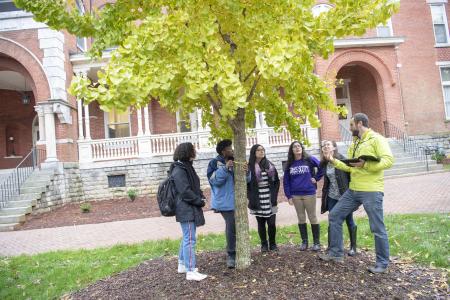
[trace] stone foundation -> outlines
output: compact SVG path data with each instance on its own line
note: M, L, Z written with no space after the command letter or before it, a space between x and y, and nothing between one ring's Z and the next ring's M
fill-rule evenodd
M167 155L144 159L135 159L99 162L93 164L80 166L76 163L61 163L55 174L54 179L48 187L46 191L38 202L33 214L44 212L67 203L87 201L107 200L127 197L127 190L130 188L136 188L138 193L138 197L154 195L157 191L159 182L167 176L167 172L173 160L171 155ZM201 185L203 189L210 188L206 176L209 161L218 154L211 152L206 153L199 152L194 162L194 166L201 180ZM287 160L287 155L288 147L278 147L269 149L267 156L275 165L281 178L283 174L282 167L282 162ZM124 175L125 179L125 185L118 187L109 187L108 180L108 176L119 176ZM318 150L315 149L308 152L317 157Z
M435 147L445 152L446 156L450 155L450 133L446 134L430 135L423 135L411 136L412 139L424 146Z

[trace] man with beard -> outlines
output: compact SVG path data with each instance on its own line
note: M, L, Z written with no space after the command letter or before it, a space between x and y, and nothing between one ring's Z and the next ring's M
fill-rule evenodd
M356 113L352 118L350 122L350 128L353 134L354 139L348 151L348 158L356 158L355 162L347 164L333 157L333 151L326 154L325 159L332 163L336 168L350 173L351 180L349 185L349 189L343 194L329 215L330 237L330 245L328 253L319 255L319 258L326 261L343 262L344 253L343 244L342 225L347 215L357 209L362 204L368 216L371 231L374 235L375 240L376 264L368 268L369 272L374 273L382 273L386 272L389 262L389 245L388 238L384 223L383 216L384 176L384 170L390 168L394 161L392 153L387 140L382 136L369 128L369 120L366 114L360 113ZM366 160L360 159L365 156Z

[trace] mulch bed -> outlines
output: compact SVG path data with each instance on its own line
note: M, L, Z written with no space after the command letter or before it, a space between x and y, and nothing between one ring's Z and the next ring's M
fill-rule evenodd
M201 272L208 274L208 278L200 282L187 281L184 274L177 274L177 257L160 258L146 261L135 267L108 278L99 281L84 289L62 297L66 299L210 299L446 299L448 292L446 273L442 270L425 268L393 261L387 274L377 275L370 274L366 269L374 260L372 252L362 252L354 258L346 258L345 263L341 264L320 261L314 252L300 252L297 246L281 246L278 253L261 254L255 251L252 255L252 264L248 269L240 271L226 269L224 252L210 252L198 254L198 266Z
M155 195L147 197L141 197L136 199L132 202L127 198L110 200L96 201L91 201L91 210L87 213L82 213L80 207L80 203L68 203L49 212L42 213L35 215L27 215L25 223L18 227L16 230L25 230L45 228L49 228L87 224L92 224L128 220L161 216ZM208 200L204 210L210 210L210 189L205 189L204 194ZM280 203L286 200L281 187L278 198Z

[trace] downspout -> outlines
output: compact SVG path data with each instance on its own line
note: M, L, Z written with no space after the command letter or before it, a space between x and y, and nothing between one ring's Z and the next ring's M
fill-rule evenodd
M408 134L408 130L407 129L408 123L406 120L405 114L405 110L403 98L403 91L400 74L401 64L399 60L398 50L399 46L395 46L395 50L397 61L396 67L397 71L397 79L399 87L400 95L400 100L402 109L403 125L406 133Z

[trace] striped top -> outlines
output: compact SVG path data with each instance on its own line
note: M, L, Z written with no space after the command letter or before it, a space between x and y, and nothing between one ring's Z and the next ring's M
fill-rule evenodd
M261 217L269 217L276 213L272 210L270 195L271 197L269 185L268 176L267 172L262 170L261 173L261 181L258 182L259 197L260 205L260 209L258 210L250 210L250 213L256 216Z

